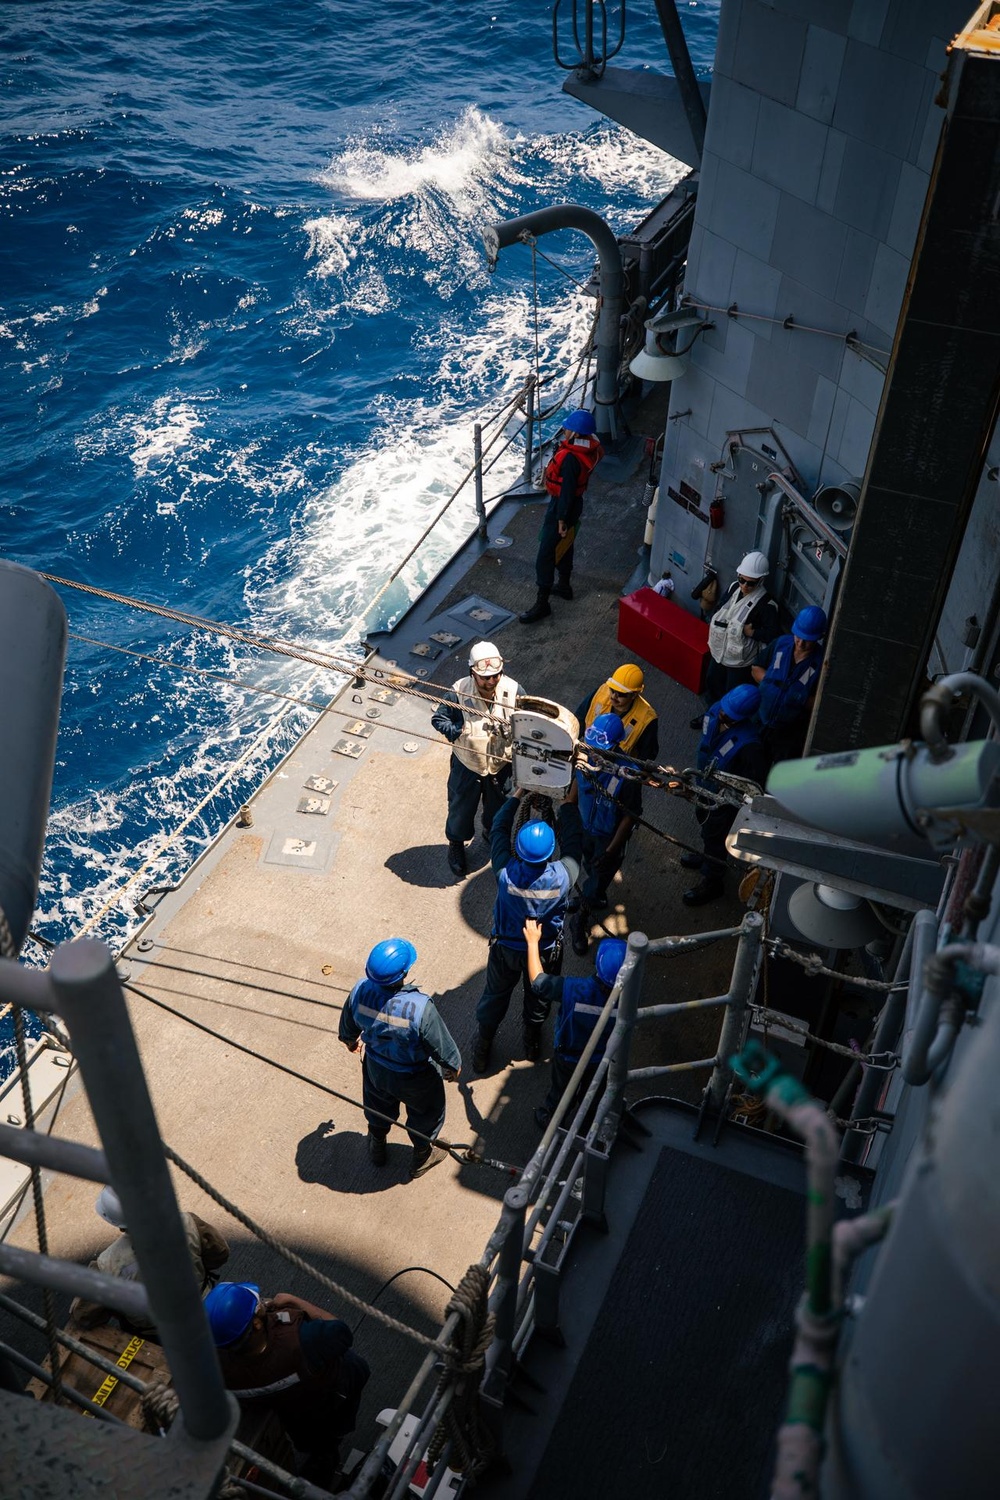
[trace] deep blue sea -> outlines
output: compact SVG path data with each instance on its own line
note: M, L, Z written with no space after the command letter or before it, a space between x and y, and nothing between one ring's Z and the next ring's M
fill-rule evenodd
M398 562L471 461L473 421L502 404L533 368L535 315L529 250L507 250L491 278L479 242L484 223L569 199L599 210L619 234L634 224L677 178L678 164L559 93L563 74L552 63L550 6L537 0L240 0L8 2L0 10L0 296L3 432L0 547L10 561L329 650ZM313 718L306 710L71 640L50 823L35 931L54 941L71 936L110 904L93 929L117 949L137 920L131 901L143 888L175 879ZM115 604L63 589L72 633L314 699L330 693L334 678ZM593 306L565 274L539 261L538 328L543 374L569 372L588 332ZM475 524L469 489L387 598L385 610L398 613ZM669 66L652 4L634 4L621 65ZM682 11L696 65L710 69L719 0L699 0ZM594 256L583 236L562 233L543 244L571 277L587 279ZM257 743L244 768L167 849L160 845L231 764ZM499 491L521 463L516 454L491 472L487 494ZM117 901L115 893L152 856L150 870Z

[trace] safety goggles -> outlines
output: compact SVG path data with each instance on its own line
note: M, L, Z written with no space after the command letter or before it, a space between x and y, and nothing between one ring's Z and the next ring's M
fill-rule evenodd
M471 669L474 675L481 677L497 677L501 674L503 663L501 658L491 657L476 663Z

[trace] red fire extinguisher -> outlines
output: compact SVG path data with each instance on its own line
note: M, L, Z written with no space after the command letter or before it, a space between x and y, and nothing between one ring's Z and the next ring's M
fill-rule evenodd
M725 518L725 511L724 496L720 495L713 500L709 507L709 514L710 524L713 529L720 529L724 526Z

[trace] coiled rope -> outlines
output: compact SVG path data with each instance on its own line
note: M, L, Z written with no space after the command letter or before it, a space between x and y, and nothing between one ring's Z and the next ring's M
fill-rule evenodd
M458 1314L460 1321L451 1345L444 1355L444 1364L434 1399L439 1399L449 1387L454 1387L454 1393L428 1446L427 1461L430 1467L439 1459L447 1444L451 1445L448 1461L450 1468L472 1480L487 1468L495 1453L495 1439L482 1419L479 1396L480 1380L486 1353L494 1337L495 1318L488 1308L490 1274L480 1263L468 1268L447 1306L446 1315Z

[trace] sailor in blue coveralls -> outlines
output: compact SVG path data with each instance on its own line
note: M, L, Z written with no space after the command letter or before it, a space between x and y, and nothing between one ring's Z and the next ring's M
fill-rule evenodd
M375 1166L382 1166L386 1160L386 1139L391 1123L399 1118L401 1103L406 1105L406 1125L412 1144L411 1179L420 1176L444 1159L446 1152L432 1143L445 1121L445 1092L442 1080L457 1081L461 1071L461 1054L430 998L413 985L404 982L418 955L407 939L391 938L376 945L369 954L365 977L354 986L341 1013L338 1038L353 1052L363 1043L363 1102L368 1125L368 1151Z
M545 974L539 951L541 925L529 919L524 926L529 977L535 994L548 1004L556 1003L558 1007L553 1049L551 1083L545 1101L533 1111L538 1128L545 1128L567 1087L578 1062L598 1022L626 955L627 943L624 939L606 938L598 945L594 977L564 977ZM585 1091L603 1054L613 1028L617 1011L612 1010L578 1088L578 1095Z
M578 876L582 850L582 832L578 807L565 801L559 808L557 822L561 859L553 860L557 837L548 823L539 820L523 824L511 848L511 835L519 798L509 798L494 821L492 835L492 866L498 882L484 991L476 1009L478 1029L474 1045L473 1070L481 1073L487 1067L492 1039L504 1016L519 978L523 985L524 1051L529 1062L540 1057L542 1026L550 1006L534 994L526 967L526 945L523 933L524 922L529 917L542 922L541 957L547 972L558 973L562 960L562 931L569 893Z
M760 704L760 690L752 684L741 684L728 691L704 716L702 737L697 754L697 768L704 771L709 767L751 780L762 786L766 775L767 762L756 717ZM701 868L701 878L695 886L684 892L682 899L686 906L697 907L723 895L726 853L725 840L738 811L735 806L718 805L707 812L699 811L704 858L693 852L682 856L680 863L686 868Z
M761 700L758 715L762 738L770 763L800 757L804 745L810 712L816 695L823 659L822 641L827 631L827 616L821 607L810 605L800 610L793 623L791 634L781 636L771 644L765 663L752 668L752 676L759 687Z
M569 926L574 952L582 956L589 950L591 910L607 905L607 886L622 865L630 836L642 811L641 784L638 780L626 779L620 768L603 768L595 761L589 768L577 769L568 800L578 802L583 830L583 867L579 906L570 918ZM622 719L614 712L597 716L584 735L585 745L597 750L616 751L627 733Z

